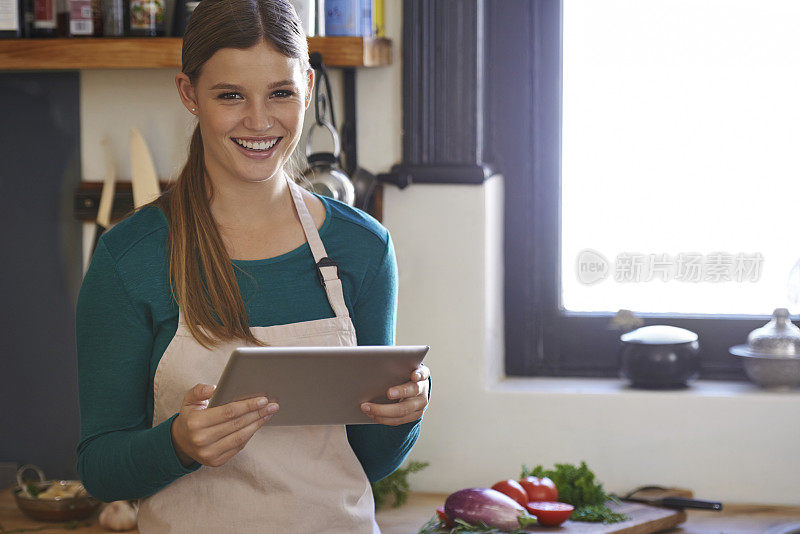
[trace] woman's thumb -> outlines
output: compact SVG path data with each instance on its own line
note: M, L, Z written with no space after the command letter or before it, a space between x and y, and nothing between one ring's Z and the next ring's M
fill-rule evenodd
M195 398L195 400L204 400L209 399L212 395L215 389L216 385L204 384L197 384L193 389L193 395Z

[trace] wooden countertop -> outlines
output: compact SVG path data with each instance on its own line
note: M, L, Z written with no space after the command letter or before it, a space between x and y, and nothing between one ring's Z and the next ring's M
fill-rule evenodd
M687 510L687 521L678 528L674 528L663 532L670 534L762 534L771 527L788 523L800 522L800 507L749 505L736 505L723 503L723 510L719 512L692 510ZM443 504L447 494L412 493L405 505L396 509L382 509L376 515L383 534L412 534L433 516L437 507Z
M723 503L723 512L687 511L688 520L679 527L665 532L672 534L753 534L762 533L772 527L788 523L800 522L800 507L749 505L734 505ZM404 506L396 509L389 508L380 510L375 516L384 534L412 534L433 516L436 508L444 502L446 494L412 493ZM63 524L51 524L32 521L23 515L17 508L10 489L0 492L0 534L27 531L18 529L33 529L37 532L47 534L64 534ZM104 533L109 532L97 525L97 515L87 520L90 525L70 530L81 533Z

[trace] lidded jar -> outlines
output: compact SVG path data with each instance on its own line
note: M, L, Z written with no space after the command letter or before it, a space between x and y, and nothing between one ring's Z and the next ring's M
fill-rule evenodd
M791 322L789 313L786 308L779 308L774 310L772 319L765 325L752 331L748 336L746 345L739 345L729 348L730 353L741 358L745 372L752 381L765 388L792 388L800 384L800 329Z

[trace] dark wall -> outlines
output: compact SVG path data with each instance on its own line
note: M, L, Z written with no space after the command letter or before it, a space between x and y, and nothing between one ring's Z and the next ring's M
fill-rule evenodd
M0 335L0 462L33 463L42 467L47 478L75 478L76 448L79 437L79 418L75 337L75 304L81 277L81 223L72 216L72 192L80 181L79 72L0 73L0 243Z

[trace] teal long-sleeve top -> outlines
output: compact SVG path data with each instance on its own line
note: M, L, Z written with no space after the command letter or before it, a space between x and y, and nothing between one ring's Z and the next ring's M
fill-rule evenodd
M185 468L178 459L171 438L171 424L178 413L152 428L154 398L153 381L158 362L177 331L178 307L170 292L168 265L168 223L161 209L149 205L114 226L101 237L81 286L76 313L76 324L81 432L77 453L77 470L84 485L93 496L104 501L144 498L153 494L180 477L199 469L199 462ZM397 264L389 231L365 212L324 196L316 195L324 203L327 215L319 232L328 256L338 261L345 301L356 331L358 345L394 345L398 287ZM278 257L258 260L232 260L250 326L269 326L334 317L334 312L318 279L311 249L307 243ZM349 442L371 483L386 476L402 464L419 435L421 420L397 426L371 425L348 425L346 429Z

